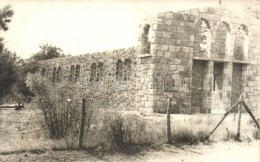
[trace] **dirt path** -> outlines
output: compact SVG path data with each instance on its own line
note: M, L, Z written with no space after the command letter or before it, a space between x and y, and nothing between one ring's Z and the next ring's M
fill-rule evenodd
M150 152L144 155L140 161L144 160L145 161L158 161L163 162L161 161L170 162L221 162L260 162L260 144L259 142L249 143L238 143L230 142L226 143L222 142L221 143L217 143L210 145L203 145L192 147L187 147L187 146L182 149L177 148L175 149L172 148L163 152L160 151L156 152Z
M39 154L31 153L25 153L4 155L0 155L0 161L20 161L18 162L27 161L83 161L112 161L110 162L119 161L155 162L221 162L260 162L260 141L251 143L223 142L215 143L208 145L186 146L180 148L170 145L163 145L159 150L155 150L147 149L138 153L134 155L128 155L120 153L108 154L96 153L98 154L91 154L85 151L51 151Z

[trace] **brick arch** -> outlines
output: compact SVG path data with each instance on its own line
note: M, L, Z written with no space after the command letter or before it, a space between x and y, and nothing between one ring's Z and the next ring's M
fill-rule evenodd
M228 23L225 21L221 21L222 24L223 22L223 26L224 24L228 32L231 32L231 29L229 23Z
M52 83L55 83L56 79L56 74L57 68L55 67L53 68L52 79Z
M41 71L41 75L43 79L44 78L46 74L46 69L43 67Z
M197 20L195 24L196 30L198 29L196 28L200 28L202 24L202 21L204 21L206 26L204 27L207 27L209 30L211 28L210 24L208 20L204 18L201 18Z
M194 55L197 57L210 57L211 53L210 51L211 49L211 36L210 25L207 19L201 18L195 24L195 31L196 29L195 36L195 51Z
M240 24L237 30L236 31L235 35L234 52L233 57L235 60L239 60L248 59L248 49L249 47L248 28L245 24Z
M74 82L73 81L75 77L75 65L71 65L70 72L70 82Z
M244 30L246 34L247 36L249 32L247 25L243 24L240 24L239 28L237 29Z
M230 54L231 37L230 32L230 26L227 22L223 21L222 21L220 22L219 22L214 31L215 32L214 36L211 47L212 46L211 50L214 57L217 58L224 58Z
M57 82L61 82L62 73L62 69L60 65L57 70L57 73L56 76L57 74L56 79Z
M116 76L117 80L122 80L123 74L123 63L121 59L120 58L117 62L116 67Z
M97 77L97 81L99 81L103 79L104 75L104 63L103 62L99 62L97 65L97 74L96 72Z
M75 70L75 82L79 81L80 77L80 68L81 68L79 64L77 64Z
M91 74L90 81L93 81L91 82L96 81L96 73L97 67L96 63L92 63L91 66Z
M132 63L131 59L125 59L124 66L125 66L124 71L124 79L125 81L129 81L131 79L132 71Z
M143 28L142 37L142 41L141 39L142 43L142 51L144 54L152 52L151 51L151 42L150 38L151 32L150 33L151 29L151 25L149 24L145 24Z

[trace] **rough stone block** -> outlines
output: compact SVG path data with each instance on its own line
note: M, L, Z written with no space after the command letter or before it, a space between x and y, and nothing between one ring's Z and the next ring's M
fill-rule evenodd
M175 43L175 39L174 39L168 38L170 39L165 39L164 43L165 41L165 44L170 45L174 44Z
M187 28L181 27L177 27L177 32L180 33L185 33L186 29Z
M164 24L167 25L171 25L172 22L171 21L173 20L169 19L164 19Z
M165 52L164 55L164 57L170 57L170 52Z
M200 11L198 12L208 12L208 8L206 7L202 8L197 9Z
M191 11L191 15L198 16L199 14L199 10L197 9L192 9Z
M173 45L169 45L169 51L170 51L174 52L175 50L175 46Z
M167 31L174 32L178 31L177 30L177 27L175 26L168 26L167 29Z
M157 26L157 30L160 31L166 31L168 26L166 25L158 24Z
M172 20L171 23L171 25L175 26L179 26L180 22L179 20Z
M157 103L157 107L160 108L162 108L164 104L163 102L159 101Z
M168 51L169 49L169 45L162 45L162 50L164 51Z
M164 12L160 12L159 14L158 12L158 17L161 18L165 18L166 17L166 13Z
M166 18L171 19L173 19L173 13L171 12L167 12L166 14Z
M163 32L163 37L166 38L171 38L171 32Z
M175 71L177 70L177 66L175 65L170 65L170 70Z
M220 21L221 16L214 14L210 14L210 18L209 16L210 20L216 21Z
M206 13L204 13L203 12L202 17L208 20L210 19L210 14Z

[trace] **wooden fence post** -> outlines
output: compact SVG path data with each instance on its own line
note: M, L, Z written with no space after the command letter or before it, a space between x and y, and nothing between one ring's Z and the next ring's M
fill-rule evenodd
M241 120L241 111L242 105L241 101L243 100L243 97L241 93L239 100L240 102L238 105L238 118L237 131L236 140L239 141L240 139L240 134Z
M249 108L243 100L242 103L243 106L249 114L255 123L258 128L259 130L260 128L260 126L253 114L250 110Z
M84 97L82 100L82 105L81 118L81 122L79 136L79 148L82 148L82 144L84 133L85 124L85 120L86 112L85 113L86 105L86 101Z
M205 137L203 141L208 139L214 132L223 121L226 117L236 105L240 103L240 100L238 101L228 110L227 111L224 115L223 117L213 130L212 130L208 136L206 136L206 139Z
M170 116L170 112L171 104L171 100L169 97L168 101L167 112L167 143L169 143L170 145L171 141L171 131Z

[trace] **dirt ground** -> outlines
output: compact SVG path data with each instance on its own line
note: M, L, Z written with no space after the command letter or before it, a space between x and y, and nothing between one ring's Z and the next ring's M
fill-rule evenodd
M110 152L108 153L100 151L59 151L29 152L8 154L6 155L0 154L0 161L15 161L17 162L28 161L77 161L81 162L86 161L112 161L110 162L119 161L134 161L141 162L145 161L149 162L153 161L154 162L206 162L260 162L260 141L254 141L249 143L245 142L224 142L212 143L207 145L201 144L194 146L187 146L177 147L173 145L169 145L165 144L161 146L153 148L144 148L130 154L121 151L117 152Z

